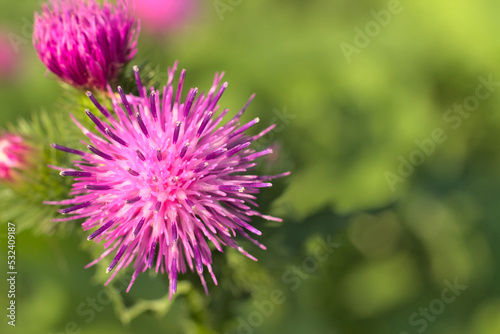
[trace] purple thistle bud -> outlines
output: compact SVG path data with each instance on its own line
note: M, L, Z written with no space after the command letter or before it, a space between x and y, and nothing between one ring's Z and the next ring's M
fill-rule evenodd
M39 57L48 69L64 81L78 88L95 89L105 90L108 83L114 82L122 68L126 64L133 58L137 51L137 39L140 28L138 23L130 12L130 5L128 0L117 0L115 4L106 1L101 5L95 0L49 0L43 7L42 13L35 13L33 43Z
M211 242L221 253L223 244L236 249L249 258L255 259L234 242L233 236L239 234L265 250L265 247L249 236L246 231L260 236L260 231L250 225L251 218L256 215L268 220L281 220L255 211L254 195L262 188L271 186L270 180L289 174L285 173L275 176L242 175L256 165L255 159L270 151L256 152L249 144L260 136L251 136L244 133L255 121L240 126L239 120L245 110L241 111L224 125L220 125L226 109L215 118L214 113L219 109L218 102L227 84L218 89L222 76L217 75L208 94L202 94L195 98L197 89L190 89L184 103L179 96L184 78L184 70L176 87L177 93L173 95L175 66L169 72L168 86L160 90L151 89L152 94L146 94L136 68L136 76L140 97L126 95L122 92L112 95L112 105L118 108L125 102L135 114L129 114L118 109L103 121L96 122L99 134L83 129L90 141L87 147L91 152L80 154L76 170L62 171L62 175L75 177L73 186L75 198L54 203L69 206L59 212L74 215L74 219L87 218L83 225L84 230L95 229L89 238L99 242L106 242L103 257L114 255L107 271L113 271L108 282L124 267L133 266L134 272L130 287L138 274L149 268L167 273L170 281L170 295L176 292L178 273L184 273L188 268L198 274L206 292L207 288L203 274L205 266L217 285L212 269ZM81 152L56 145L57 149L72 153ZM114 140L99 140L99 136L108 137Z
M10 133L4 133L0 135L0 182L4 181L13 182L17 179L18 174L16 170L23 170L28 168L30 164L29 161L29 157L32 152L32 149L22 137L16 134Z

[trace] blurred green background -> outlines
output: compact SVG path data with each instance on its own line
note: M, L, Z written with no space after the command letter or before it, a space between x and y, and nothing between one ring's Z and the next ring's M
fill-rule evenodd
M219 285L209 284L210 296L204 296L194 275L182 276L194 289L180 295L170 304L163 300L169 286L166 277L140 277L129 294L120 293L120 283L105 291L99 278L105 267L83 269L94 257L82 246L86 235L78 230L46 236L24 231L17 235L17 327L9 327L4 314L0 326L1 333L226 333L411 334L415 333L500 334L500 245L498 241L500 208L500 44L498 40L500 2L491 0L393 1L208 0L199 4L198 15L185 28L163 36L141 34L139 51L134 63L146 61L159 65L163 73L178 58L180 67L187 69L186 86L208 90L215 71L225 71L229 86L220 104L236 112L253 92L257 94L245 118L261 117L260 130L275 121L277 129L257 145L274 145L278 153L263 162L264 169L275 171L291 170L293 174L259 196L262 211L284 217L284 223L254 222L264 233L258 240L269 247L265 252L242 242L259 260L256 264L231 250L214 258ZM18 67L15 76L0 83L0 127L37 112L57 108L63 91L52 76L47 76L30 43L33 12L40 9L40 1L0 2L1 29L16 35ZM5 314L7 289L4 278L0 283L0 303ZM6 273L6 224L1 235L2 261ZM136 317L126 310L143 298Z

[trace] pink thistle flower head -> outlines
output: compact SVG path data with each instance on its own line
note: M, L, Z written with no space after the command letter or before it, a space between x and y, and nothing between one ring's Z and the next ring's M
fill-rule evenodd
M212 257L209 242L221 253L225 245L235 248L251 259L255 259L232 239L238 234L265 248L247 233L262 234L249 223L254 215L270 220L281 221L281 219L262 214L255 210L255 196L261 188L271 187L270 179L287 175L259 176L249 172L256 164L255 160L273 152L269 149L256 151L250 147L251 143L273 129L274 125L254 136L243 133L258 122L257 118L243 125L238 122L250 102L226 124L220 125L228 110L219 111L218 102L227 86L227 82L218 87L223 75L216 75L209 93L199 95L197 87L190 89L185 100L181 100L185 71L181 71L179 83L174 87L173 80L177 63L169 72L168 84L161 90L147 89L142 85L137 67L134 68L140 96L126 95L120 87L112 99L113 114L98 102L89 91L88 95L104 116L102 120L87 110L87 115L95 124L96 134L77 123L89 140L88 152L53 144L54 148L80 156L72 170L61 169L61 175L75 177L72 192L75 198L46 204L70 205L59 212L72 215L59 220L85 219L82 227L86 230L95 229L87 239L104 243L105 252L92 265L109 255L114 254L107 272L115 270L106 284L110 282L118 271L130 265L134 271L128 292L139 273L151 268L168 275L170 283L170 297L176 291L177 275L189 269L197 272L206 291L207 287L203 275L205 267L216 285L217 283L212 267Z
M192 16L195 9L196 8L194 0L135 0L134 7L134 13L140 20L143 27L149 31L156 34L160 34L180 27Z
M139 25L130 13L128 0L117 0L116 4L112 4L105 0L101 7L95 0L51 0L43 6L42 14L35 13L33 43L39 57L48 69L64 81L79 88L96 89L105 90L107 84L113 82L117 77L122 67L130 61L136 54Z
M18 170L21 170L29 166L28 157L31 150L30 146L25 141L21 136L11 133L4 133L0 135L0 181L14 182L17 178L18 174Z

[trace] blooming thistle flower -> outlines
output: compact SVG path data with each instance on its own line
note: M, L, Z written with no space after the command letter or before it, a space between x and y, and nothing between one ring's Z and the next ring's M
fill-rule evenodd
M129 12L129 2L125 0L117 0L116 5L111 4L105 0L101 7L95 0L50 0L48 4L44 4L42 14L35 13L33 43L40 58L49 70L66 82L77 87L84 88L105 90L107 83L113 82L117 77L122 67L132 59L137 51L137 41L139 25Z
M193 14L195 7L195 2L192 0L134 0L134 13L141 21L141 25L147 30L156 34L160 34L180 27Z
M238 233L265 250L265 247L249 236L247 231L260 235L260 231L250 225L251 216L259 216L269 220L281 221L281 219L261 214L253 209L255 197L260 188L271 186L270 179L288 175L260 176L244 173L256 165L255 160L272 152L269 148L259 152L250 148L250 144L273 129L274 125L253 136L243 133L259 121L258 117L240 127L239 120L251 100L225 125L219 126L228 109L215 116L219 108L218 102L228 83L218 86L223 74L216 75L208 95L198 95L198 88L189 89L185 102L181 102L185 71L181 72L176 92L173 83L177 63L169 71L168 83L161 92L152 88L149 96L140 79L138 69L134 67L140 96L125 95L120 86L112 101L114 115L98 103L91 93L86 93L107 120L102 121L87 110L88 117L95 123L98 134L91 132L75 121L91 142L86 152L53 144L54 148L79 156L75 169L59 169L62 175L75 177L72 193L73 199L46 204L71 205L59 212L73 215L61 221L84 218L83 230L95 229L87 239L104 243L105 252L87 267L114 253L107 272L115 270L106 283L110 282L119 270L133 264L134 271L128 292L139 273L151 268L168 274L170 282L170 297L176 290L178 273L196 270L207 293L203 272L206 266L213 280L217 284L212 268L212 257L208 239L220 253L223 245L235 248L250 258L256 260L232 239Z
M0 181L6 181L11 182L15 180L17 174L16 169L22 169L28 165L28 155L31 149L20 136L10 133L3 133L0 137Z

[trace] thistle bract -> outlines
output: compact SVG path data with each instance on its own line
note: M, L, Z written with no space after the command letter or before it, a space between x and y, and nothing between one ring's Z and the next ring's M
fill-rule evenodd
M280 219L256 212L255 194L262 188L271 186L270 180L289 173L271 176L258 176L248 172L256 165L255 159L271 153L271 149L256 151L250 147L251 143L273 129L274 125L255 135L245 135L245 131L257 123L258 118L240 126L239 120L249 103L226 124L220 125L228 110L219 111L218 102L228 83L219 84L222 75L216 75L212 86L207 94L198 95L198 88L189 89L185 101L181 101L185 72L181 71L179 83L174 87L173 81L176 65L169 72L168 84L161 90L147 89L142 85L137 68L134 68L140 96L126 95L120 87L113 96L111 112L87 93L106 120L101 119L87 110L87 115L95 124L96 134L78 124L89 140L87 150L72 149L54 144L55 148L81 157L75 163L75 169L61 169L61 175L74 177L72 194L75 198L47 204L68 205L59 212L72 216L61 220L84 218L83 229L95 229L87 239L104 243L105 252L89 266L108 256L114 256L107 271L115 270L106 284L123 268L132 265L134 270L128 291L139 273L151 268L168 274L170 282L170 295L176 291L177 275L189 269L197 272L205 289L207 288L203 275L204 267L208 270L215 284L217 284L212 268L211 246L221 252L225 246L234 247L250 258L255 259L235 242L234 237L239 234L265 249L247 233L262 234L249 223L254 215L279 222Z
M33 43L40 58L47 68L64 81L74 86L82 88L104 90L107 84L115 80L123 66L133 58L137 50L138 25L130 13L128 1L124 0L117 0L117 4L112 4L105 0L101 7L95 0L52 0L43 5L43 10L41 14L35 13Z

